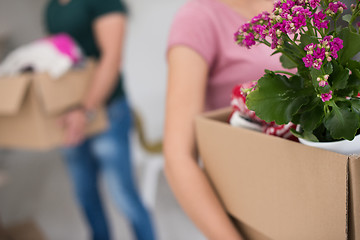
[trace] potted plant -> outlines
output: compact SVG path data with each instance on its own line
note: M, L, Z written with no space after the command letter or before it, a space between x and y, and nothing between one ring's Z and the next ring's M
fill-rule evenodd
M253 18L247 23L241 26L235 34L235 40L239 45L249 48L257 43L265 44L275 50L273 54L280 53L283 67L288 69L297 68L296 74L285 71L275 71L265 70L265 74L258 81L254 89L250 89L246 102L248 109L255 111L256 115L267 122L273 121L277 124L286 124L290 122L300 125L299 129L291 131L298 137L313 142L332 142L342 140L353 140L360 128L360 99L358 95L360 88L360 63L352 58L360 51L360 44L359 23L355 23L360 13L360 2L351 5L351 14L344 14L343 10L348 8L345 4L339 1L325 0L282 0L275 2L272 13L264 12ZM347 23L344 27L338 24L341 18Z

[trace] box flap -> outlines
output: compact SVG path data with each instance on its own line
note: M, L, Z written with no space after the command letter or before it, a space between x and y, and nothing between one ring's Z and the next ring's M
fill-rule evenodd
M92 78L93 73L95 68L95 61L88 61L84 68L77 69L73 69L59 78L60 79L53 79L46 73L36 74L34 75L35 87L37 92L45 111L49 114L57 114L62 112L71 107L78 105L82 100L89 84Z
M360 182L360 156L350 156L349 161L349 184L349 221L349 231L350 239L353 240L359 240L360 238L360 188L359 190Z
M298 143L240 128L233 127L216 119L226 120L231 112L227 109L216 113L198 117L196 121L197 142L202 160L210 178L227 211L235 218L269 238L278 240L331 239L338 240L347 238L346 230L347 222L347 156L309 147Z
M9 237L8 240L45 240L46 238L43 232L40 228L36 222L29 220L29 221L11 226L6 229L6 232Z
M0 115L13 115L18 112L20 108L31 80L29 75L23 74L25 75L21 75L13 77L4 77L0 78Z

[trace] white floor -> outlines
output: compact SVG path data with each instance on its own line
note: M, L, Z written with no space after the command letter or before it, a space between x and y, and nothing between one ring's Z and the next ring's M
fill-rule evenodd
M14 152L0 152L0 171L7 173L7 180L4 185L0 188L0 215L2 220L5 225L23 221L27 219L35 219L49 240L83 240L88 239L87 230L80 213L73 199L70 183L62 161L56 152L38 153L19 151ZM163 174L161 174L159 178L158 192L156 198L156 205L153 214L159 239L162 240L201 240L205 239L198 231L179 207L171 192ZM111 199L107 198L106 190L102 190L105 197L107 208L111 221L114 239L119 240L128 240L132 239L130 230L125 219L121 215L112 204ZM143 166L140 161L140 164L135 164L139 183L143 170ZM135 146L135 156L139 155Z

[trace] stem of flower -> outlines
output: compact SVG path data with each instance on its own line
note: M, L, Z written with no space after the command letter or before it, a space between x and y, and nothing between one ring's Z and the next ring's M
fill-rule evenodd
M325 37L325 35L322 31L321 32L319 28L318 30L318 28L314 26L315 33L316 32L317 32L323 37L321 38Z
M268 46L269 47L271 47L271 44L265 39L261 40L263 41L259 41L259 43L262 43Z
M324 106L324 112L327 114L331 113L330 112L330 110L328 105L327 102Z
M286 74L292 76L293 76L297 75L286 71L277 70L279 71L273 71L271 72L277 73L281 73Z
M292 45L296 47L297 48L299 52L297 52L301 55L298 57L302 58L300 57L305 57L306 55L303 49L301 47L300 48L298 44L295 43L297 42L294 42L287 34L285 35L288 41L292 43Z
M349 27L352 32L356 32L356 30L353 26L353 23L359 14L360 12L360 10L357 11L353 13L351 18L349 22Z
M316 36L316 34L314 34L314 30L312 25L309 20L306 25L308 30L307 33L311 36Z
M303 27L302 26L299 30L301 31L301 34L305 34L305 31Z
M334 37L337 36L337 18L333 18L334 28Z

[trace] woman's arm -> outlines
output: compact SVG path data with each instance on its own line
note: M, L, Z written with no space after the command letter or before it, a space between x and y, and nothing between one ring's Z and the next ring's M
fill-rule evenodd
M197 152L195 144L195 126L194 121L196 115L202 112L204 108L205 94L209 69L204 59L197 53L188 47L182 46L177 46L170 49L168 59L169 69L166 114L164 148L164 152L166 161L165 170L167 178L179 202L186 212L208 239L213 240L243 240L231 222L218 199L212 189L204 173L197 163Z
M87 122L85 114L86 111L92 111L103 105L106 101L118 80L118 76L121 65L122 48L124 40L125 28L125 24L126 20L124 15L120 13L110 13L96 19L93 25L95 35L101 55L94 74L91 84L82 104L83 108L75 109L65 114L61 120L62 125L65 130L65 145L72 146L76 145L81 142L84 138L86 122Z

